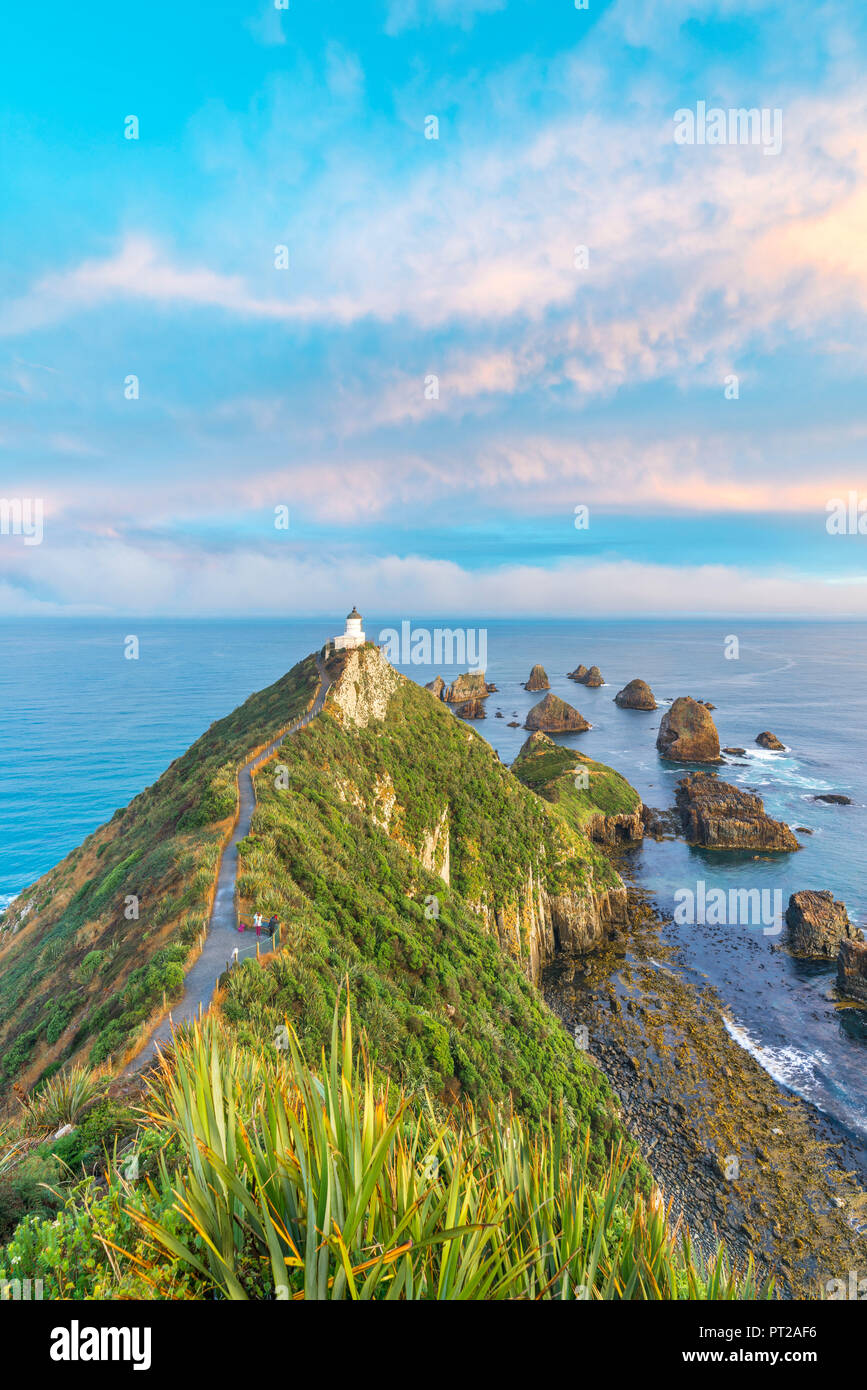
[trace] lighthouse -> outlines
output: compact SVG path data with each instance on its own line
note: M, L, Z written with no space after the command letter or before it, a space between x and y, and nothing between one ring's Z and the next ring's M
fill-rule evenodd
M347 616L344 634L334 637L334 647L336 651L355 648L364 645L366 638L362 625L362 616L354 606L352 610Z

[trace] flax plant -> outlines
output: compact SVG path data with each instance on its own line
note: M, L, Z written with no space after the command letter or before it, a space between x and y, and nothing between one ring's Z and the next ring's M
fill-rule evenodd
M83 1065L75 1065L50 1077L41 1087L37 1093L23 1102L25 1127L31 1132L56 1129L68 1124L75 1125L104 1088L107 1079L104 1071Z
M615 1152L602 1182L589 1180L589 1134L580 1142L559 1113L530 1128L514 1114L493 1109L482 1119L468 1105L443 1116L429 1097L408 1099L379 1081L363 1047L355 1049L349 1007L341 1027L335 1010L330 1047L317 1072L307 1064L291 1031L285 1053L237 1047L214 1018L206 1018L183 1035L150 1082L146 1112L150 1123L181 1146L184 1159L173 1176L163 1165L162 1182L172 1182L180 1224L132 1209L130 1215L145 1229L155 1261L162 1249L214 1296L230 1299L591 1299L756 1298L771 1292L758 1286L751 1265L741 1278L731 1273L721 1250L707 1269L672 1225L660 1200L646 1201L629 1183L628 1164Z

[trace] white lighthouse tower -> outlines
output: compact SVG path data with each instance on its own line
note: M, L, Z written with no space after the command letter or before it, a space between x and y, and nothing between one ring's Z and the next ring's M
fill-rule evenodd
M335 651L355 648L364 645L366 638L361 626L363 618L354 606L352 610L347 616L344 634L334 637L334 647Z

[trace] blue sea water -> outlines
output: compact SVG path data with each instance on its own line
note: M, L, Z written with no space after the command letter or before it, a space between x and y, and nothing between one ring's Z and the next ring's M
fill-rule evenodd
M487 674L499 689L487 702L488 718L475 726L511 763L527 733L506 727L539 699L521 688L535 662L545 666L553 691L577 706L594 727L561 740L623 772L652 807L670 807L680 768L661 763L654 748L660 714L619 710L614 693L633 676L647 679L660 702L685 694L713 702L722 744L748 750L723 770L725 778L760 793L770 814L814 833L800 836L802 851L779 858L691 850L680 841L646 842L635 854L635 873L664 911L672 912L676 890L695 887L779 890L784 905L798 888L828 888L845 903L854 922L867 925L867 704L864 624L816 622L487 621ZM4 905L159 775L210 723L278 677L332 633L321 621L138 619L126 625L107 620L5 620L0 625L4 656L0 677L0 904ZM853 1135L867 1136L867 1012L837 1006L833 992L834 967L796 961L778 950L779 936L767 936L760 925L672 925L689 969L716 986L732 1036L752 1051L776 1079L810 1100ZM599 665L607 684L591 690L565 678L578 663ZM409 664L400 669L423 684L439 671L448 678L459 670ZM783 754L757 748L755 736L769 728L787 745ZM365 617L368 638L400 625L401 617ZM823 790L850 796L850 806L823 805L812 798ZM124 638L139 637L139 660L124 658ZM738 659L725 656L731 635L739 639Z

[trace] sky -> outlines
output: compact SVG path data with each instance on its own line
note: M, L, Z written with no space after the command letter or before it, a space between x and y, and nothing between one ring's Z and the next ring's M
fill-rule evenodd
M410 0L166 3L132 6L8 3L0 59L0 498L42 509L39 536L0 513L0 615L342 615L347 609L476 616L683 614L867 617L867 535L827 529L835 500L867 501L867 334L867 9L857 0L588 0ZM769 138L681 143L677 112L762 110Z

